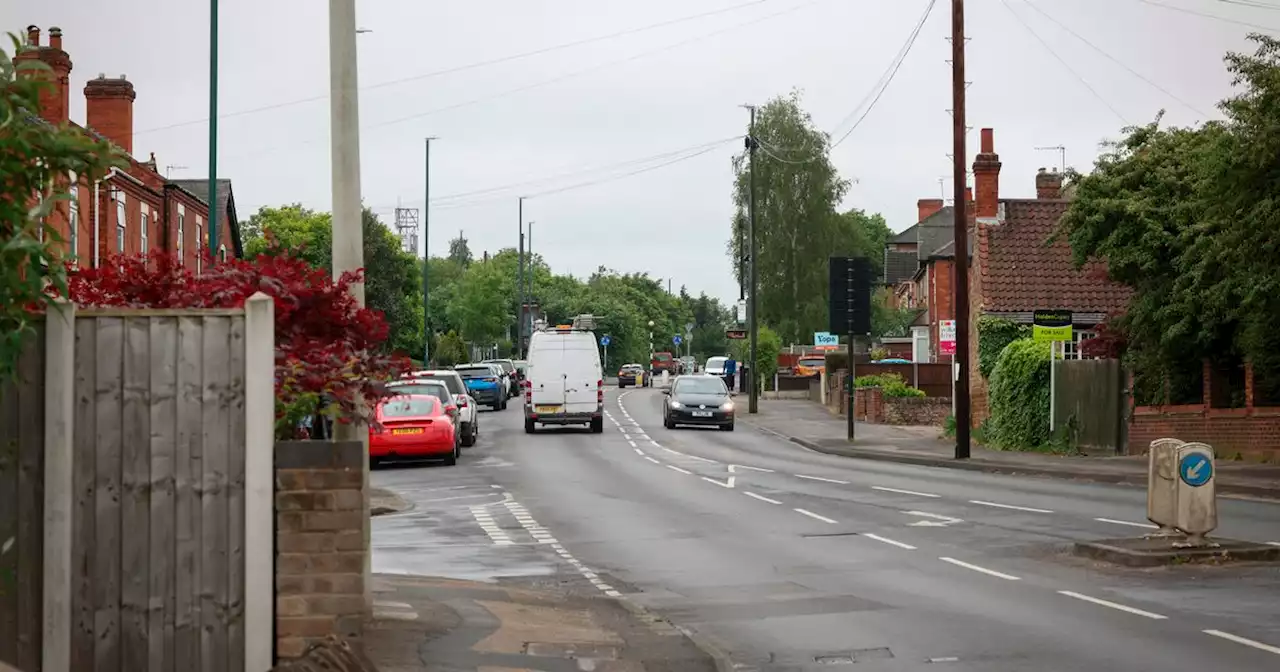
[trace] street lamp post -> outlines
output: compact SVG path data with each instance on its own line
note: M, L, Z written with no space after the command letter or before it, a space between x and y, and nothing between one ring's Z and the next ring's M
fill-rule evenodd
M652 320L648 320L649 334L649 346L651 374L653 376L654 347L653 342L653 328L656 323Z

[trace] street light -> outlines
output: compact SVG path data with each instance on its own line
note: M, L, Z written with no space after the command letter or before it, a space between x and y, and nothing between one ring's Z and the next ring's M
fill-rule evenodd
M653 328L656 323L652 320L648 320L649 334L649 348L650 354L651 376L653 369L654 348L653 343Z

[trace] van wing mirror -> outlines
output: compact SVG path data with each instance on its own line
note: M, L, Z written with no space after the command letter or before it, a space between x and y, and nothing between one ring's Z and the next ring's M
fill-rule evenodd
M662 392L664 396L670 396L671 394L671 390L669 389L663 389Z

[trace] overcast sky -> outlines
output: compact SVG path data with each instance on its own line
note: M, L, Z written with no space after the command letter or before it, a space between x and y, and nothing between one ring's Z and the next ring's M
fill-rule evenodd
M423 137L432 136L432 199L570 173L566 177L434 203L431 212L430 248L438 254L462 230L477 255L517 243L517 197L612 177L693 153L609 167L721 140L746 131L745 103L760 103L796 87L819 128L840 131L906 40L929 0L358 0L359 60L363 198L391 223L396 205L422 207L424 188ZM1280 12L1222 0L969 0L968 97L970 164L979 128L992 126L1002 163L1002 196L1033 196L1036 168L1060 165L1058 153L1036 148L1065 145L1067 165L1087 170L1104 139L1167 108L1167 121L1181 125L1202 120L1231 89L1221 58L1226 50L1244 48L1248 27L1195 14L1280 28ZM330 209L327 3L322 0L221 0L220 114L219 175L232 179L242 220L262 206L299 202L316 209ZM599 266L648 273L729 300L738 294L725 249L731 211L731 156L742 144L729 141L702 155L633 176L526 200L525 219L534 221L533 246L558 272L584 276ZM136 85L134 152L143 161L151 151L176 179L207 175L208 1L189 0L0 0L0 19L7 30L59 25L73 62L72 119L84 122L83 85L98 73L125 74ZM899 73L860 126L833 153L834 164L855 183L843 205L882 213L895 231L915 224L916 199L942 196L939 179L950 175L949 5L939 0ZM670 25L448 74L423 75L665 22ZM1035 6L1098 48L1093 48L1031 8Z

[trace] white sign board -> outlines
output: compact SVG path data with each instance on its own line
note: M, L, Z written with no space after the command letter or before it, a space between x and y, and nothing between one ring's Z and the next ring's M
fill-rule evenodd
M815 332L814 337L814 346L839 346L839 336L825 332Z
M747 313L747 305L745 300L741 300L737 302L736 311L736 319L739 324L745 324L747 320L746 311Z
M939 322L939 350L940 354L954 356L956 352L956 320L943 320Z

